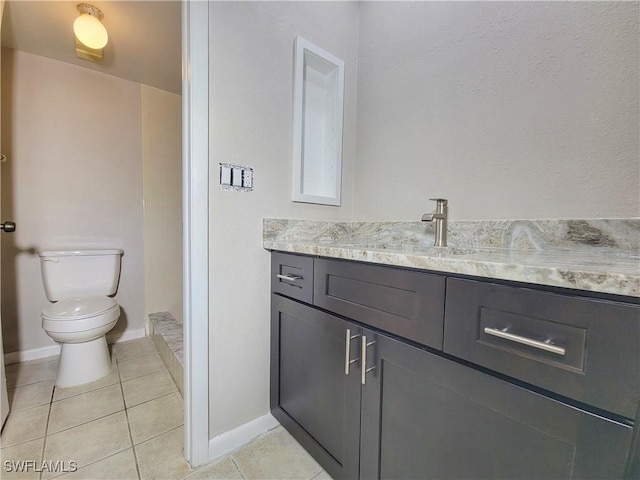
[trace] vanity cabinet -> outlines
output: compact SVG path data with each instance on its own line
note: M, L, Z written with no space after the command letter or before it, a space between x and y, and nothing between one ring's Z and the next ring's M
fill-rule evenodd
M360 383L357 365L350 364L353 368L350 375L345 375L345 338L350 328L355 336L359 331L350 323L301 303L276 295L272 295L271 334L271 402L273 414L280 422L312 455L334 478L358 479L360 430ZM358 351L346 353L356 356ZM360 344L352 341L354 347Z
M368 373L362 389L361 466L360 479L518 479L623 478L633 436L632 427L581 410L466 366L383 335L365 331L367 342L376 341L370 348L370 355L375 358L375 369Z
M640 322L638 306L597 301L577 312L582 320L570 323L575 308L562 309L562 300L578 300L572 297L526 289L530 303L516 298L523 293L518 287L480 283L479 294L474 281L392 267L377 266L320 258L300 257L313 260L314 292L310 302L286 297L272 289L271 375L271 406L273 414L334 478L363 479L628 478L635 477L638 458L637 409L639 404L633 374L639 375L638 357L639 337L612 344L612 335L604 344L618 349L618 359L599 364L603 350L596 338L597 320L583 317L602 307L600 322L621 321L632 335ZM487 327L533 337L553 347L564 348L570 365L563 367L557 358L539 360L534 346L502 344L503 338L484 340L484 320ZM554 383L545 383L545 374L508 356L490 359L473 349L477 343L487 342L502 353L588 378L583 384L562 379L553 381L572 383L570 391L563 391ZM390 329L404 322L379 323L387 317L379 312L395 315L403 307L405 320L418 310L417 320L440 327L440 344L406 330ZM529 315L533 320L552 323L555 328L586 328L583 336L570 329L566 338L519 328L496 320L508 315ZM629 397L615 403L609 394L598 395L595 390L613 387L621 379L632 385L618 388L615 395ZM606 382L597 375L588 379L593 363L595 372L618 365L622 378L613 370ZM398 289L410 305L401 306L379 292ZM506 298L516 296L512 304L500 302L489 293L497 291ZM559 297L542 302L529 296L532 292ZM499 314L483 315L483 309L495 309ZM578 344L582 348L580 356L571 351ZM615 362L634 362L628 368ZM428 302L414 298L427 294ZM341 278L350 279L348 289ZM278 280L274 270L272 285ZM582 361L582 372L575 366Z

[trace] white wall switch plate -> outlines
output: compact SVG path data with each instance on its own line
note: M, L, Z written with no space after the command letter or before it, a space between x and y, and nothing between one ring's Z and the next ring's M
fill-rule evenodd
M238 167L234 167L232 170L232 185L236 187L242 187L242 172L243 172L242 168Z
M222 190L243 191L253 191L253 169L249 167L224 163L219 163L220 173L220 185Z
M243 173L242 186L249 189L253 188L253 169L249 168L243 169Z
M231 168L227 165L220 164L220 185L224 186L226 185L227 186L231 185Z

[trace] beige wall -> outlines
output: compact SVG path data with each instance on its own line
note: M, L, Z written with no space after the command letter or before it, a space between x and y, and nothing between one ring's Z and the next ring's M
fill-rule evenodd
M360 8L357 121L357 151L354 218L358 220L415 220L434 208L430 197L442 196L449 199L452 219L560 218L635 217L640 216L640 195L638 2L362 2Z
M357 4L352 2L210 2L210 96L211 114L210 137L211 184L210 205L210 435L214 437L268 412L269 354L269 254L261 248L262 217L283 217L321 219L350 219L353 202L352 188L354 159L357 34ZM297 34L346 61L342 207L333 207L291 203L293 43ZM255 190L250 193L220 191L217 166L221 161L254 167Z
M168 311L178 320L182 322L182 233L181 164L181 96L151 87L142 85L142 146L143 168L144 226L145 313Z
M83 68L27 53L2 50L2 147L9 160L2 167L2 218L16 220L18 230L12 235L2 235L2 318L5 352L21 351L54 345L41 327L40 309L48 303L42 286L38 258L34 251L39 248L116 245L125 250L117 299L123 313L114 331L142 329L144 325L143 301L144 297L141 120L140 85Z
M599 2L372 2L350 3L296 2L210 2L210 136L211 186L210 209L210 382L211 438L268 412L269 350L269 255L261 247L261 218L266 217L355 220L415 220L433 208L428 198L441 195L450 199L452 219L473 219L638 216L640 179L638 133L638 4ZM291 142L293 39L298 34L346 61L343 204L340 208L291 203ZM255 192L249 193L225 192L218 188L218 162L239 163L255 168Z

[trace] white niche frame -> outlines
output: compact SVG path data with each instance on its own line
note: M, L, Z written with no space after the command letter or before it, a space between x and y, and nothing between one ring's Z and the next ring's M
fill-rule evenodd
M341 202L342 153L344 88L344 61L327 52L301 37L296 35L295 41L293 123L293 202L299 202L339 206Z

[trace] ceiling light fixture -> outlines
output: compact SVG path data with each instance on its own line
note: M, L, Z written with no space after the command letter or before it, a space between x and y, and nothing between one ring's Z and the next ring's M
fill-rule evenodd
M90 60L98 62L102 60L102 51L108 41L108 34L101 20L104 16L101 10L94 6L86 3L80 3L76 6L81 15L75 21L73 26L76 42L76 53L79 58Z

